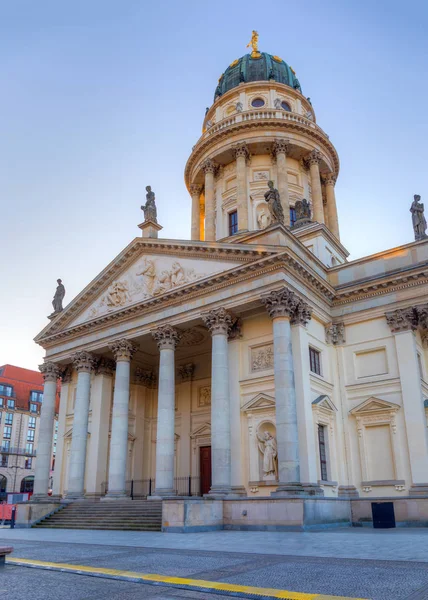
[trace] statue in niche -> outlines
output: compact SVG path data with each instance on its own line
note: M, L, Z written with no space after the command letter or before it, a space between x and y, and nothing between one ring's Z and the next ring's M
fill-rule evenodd
M269 210L271 214L273 223L274 222L284 223L284 215L278 190L274 187L274 183L270 180L268 183L269 190L264 194L265 199L268 204Z
M258 447L263 456L263 478L268 479L277 480L278 476L277 459L277 443L275 438L268 431L264 431L262 439L257 433L258 442Z
M145 221L151 221L157 224L157 210L155 202L155 195L150 186L146 186L146 192L147 190L146 199L146 204L141 206L144 213L144 217Z
M243 103L239 101L236 104L236 111L239 113L243 111Z
M274 103L274 104L275 109L279 109L283 108L281 106L281 99L279 98L275 98Z
M311 210L309 202L305 199L295 201L295 214L296 218L294 226L302 225L311 221Z
M414 230L415 242L426 238L428 236L426 235L427 223L424 214L424 204L420 202L420 195L414 195L414 200L411 206L410 211L412 214L412 221Z
M59 313L63 311L63 305L62 303L65 296L65 288L63 284L61 279L57 279L57 286L55 294L53 298L52 304L54 311L48 318L52 318Z

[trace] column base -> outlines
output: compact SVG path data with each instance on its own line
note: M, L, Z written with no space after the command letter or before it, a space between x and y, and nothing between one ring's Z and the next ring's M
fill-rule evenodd
M285 483L280 482L277 487L276 491L271 492L271 497L276 498L282 498L296 496L301 497L303 496L320 497L324 496L324 491L318 484L306 483L293 482Z
M59 496L50 496L46 493L47 494L33 494L29 502L36 503L57 502L61 501L61 497Z
M409 489L409 495L412 496L428 496L428 483L419 483L417 484L413 484Z
M231 487L231 491L230 493L234 496L238 496L240 497L247 496L247 491L245 487L243 486L233 486Z
M212 499L222 499L232 494L232 488L228 486L219 486L217 487L212 487L209 492L208 494L204 494L203 498Z
M85 499L84 492L67 492L66 496L64 497L68 500L76 501L77 500L83 500Z
M359 493L356 487L354 486L339 486L338 489L338 498L359 498Z
M106 495L99 500L104 501L125 500L131 500L130 496L127 495L125 491L108 491Z
M176 497L177 495L177 491L173 489L164 489L160 488L162 489L155 489L152 495L147 497L148 500L162 500L163 498Z

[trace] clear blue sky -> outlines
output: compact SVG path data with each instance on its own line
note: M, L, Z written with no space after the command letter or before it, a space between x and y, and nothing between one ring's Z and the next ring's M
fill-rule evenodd
M340 155L341 170L336 190L343 243L355 258L409 242L413 239L409 207L415 192L428 204L427 104L428 94L428 4L422 0L403 3L393 0L347 2L331 0L293 3L282 0L233 2L104 0L16 0L0 2L0 189L2 226L0 364L9 363L36 369L44 352L31 341L46 323L58 277L62 278L67 290L66 304L137 235L145 184L151 184L157 195L159 220L166 238L189 238L190 229L190 201L183 180L184 166L191 149L199 137L205 108L211 104L218 77L233 60L245 54L252 28L258 29L261 50L282 56L296 71L304 94L311 97L319 124L330 136Z

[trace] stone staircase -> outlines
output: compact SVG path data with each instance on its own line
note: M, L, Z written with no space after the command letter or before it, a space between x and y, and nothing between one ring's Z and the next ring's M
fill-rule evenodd
M39 528L82 529L100 530L157 531L161 531L162 515L162 501L134 500L118 500L116 501L100 501L96 502L86 501L74 502L33 526Z

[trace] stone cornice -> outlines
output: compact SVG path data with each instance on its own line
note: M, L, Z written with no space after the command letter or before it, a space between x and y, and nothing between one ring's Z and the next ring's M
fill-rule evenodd
M105 327L113 323L117 324L135 315L162 310L166 307L182 303L184 298L188 300L198 297L207 291L214 291L229 287L231 282L237 283L262 276L282 268L292 272L297 281L309 288L323 301L331 304L334 297L334 288L305 263L287 248L282 253L266 257L250 263L241 265L226 272L221 272L158 296L154 297L100 317L60 331L54 331L49 335L40 335L37 341L45 347L55 344L58 340L73 337L77 337L85 333Z
M230 139L235 135L242 132L247 134L252 131L272 129L272 143L277 137L278 131L283 130L286 135L290 132L298 132L304 134L323 149L325 154L329 156L334 166L334 176L338 176L340 166L338 155L333 145L325 133L318 127L313 127L314 123L306 119L300 115L295 115L296 120L289 120L275 117L240 121L224 127L215 132L207 138L201 138L194 147L185 167L185 181L188 188L195 178L192 172L195 166L201 161L207 158L211 150L223 139ZM247 138L247 143L251 143L251 138ZM269 142L269 138L266 138L266 142ZM297 143L296 139L291 143ZM235 144L239 141L235 139ZM222 151L226 148L222 146Z

